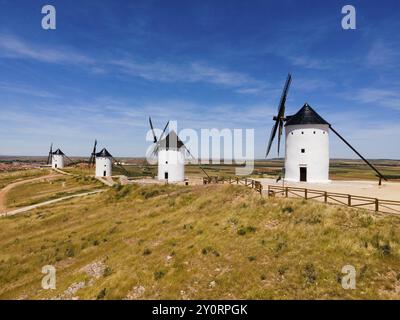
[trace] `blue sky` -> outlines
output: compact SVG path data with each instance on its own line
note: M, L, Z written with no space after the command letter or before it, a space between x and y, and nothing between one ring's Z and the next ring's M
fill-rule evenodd
M116 156L143 156L149 144L145 139L148 128L147 117L151 115L156 125L162 127L168 119L178 121L178 128L255 128L256 158L263 158L272 122L287 73L292 72L293 80L287 102L287 114L294 114L306 101L368 158L400 158L400 2L384 0L358 1L224 1L220 0L160 1L70 1L0 0L0 155L46 155L51 140L68 155L88 155L95 137ZM57 30L44 31L41 27L41 9L44 4L53 4L57 11ZM341 27L341 7L346 4L353 4L357 11L357 29L344 31ZM336 138L331 136L331 157L354 157L351 151ZM270 156L276 156L275 145Z

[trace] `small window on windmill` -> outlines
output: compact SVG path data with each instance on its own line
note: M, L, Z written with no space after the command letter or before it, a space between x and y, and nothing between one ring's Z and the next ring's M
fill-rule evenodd
M313 134L316 134L316 131L314 131Z
M301 133L302 134L304 134L303 130Z
M301 153L305 153L305 149L303 147L301 150Z
M165 161L166 164L168 164L168 161Z

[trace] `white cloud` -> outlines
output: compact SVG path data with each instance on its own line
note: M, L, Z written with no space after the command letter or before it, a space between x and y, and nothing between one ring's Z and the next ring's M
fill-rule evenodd
M366 57L366 62L369 67L391 68L398 65L398 61L400 56L398 49L395 48L393 44L385 43L382 41L375 41L372 45Z
M32 87L27 85L19 84L11 84L3 82L0 82L0 92L2 91L20 94L38 97L41 98L54 98L58 97L58 96L54 94L47 91Z
M244 73L232 71L198 62L176 63L171 63L163 61L139 62L133 59L129 59L117 60L119 59L107 60L95 59L70 48L54 47L45 46L29 43L15 36L0 34L0 56L7 58L18 59L29 59L46 63L79 65L93 74L101 75L111 73L127 74L131 76L139 77L149 81L155 81L168 83L177 82L195 83L199 82L213 84L223 87L235 89L235 92L242 94L258 94L267 87L264 82L255 79Z
M400 89L388 89L366 88L362 88L354 93L350 98L353 100L363 103L373 103L377 105L377 107L381 106L388 107L393 109L400 110Z
M70 49L62 48L57 49L46 46L32 45L14 36L0 34L0 50L1 48L0 56L8 58L26 58L48 63L59 63L78 64L82 63L87 64L94 63L91 59L82 54L76 52Z
M139 77L150 81L171 82L190 82L188 83L200 82L214 84L227 87L242 88L237 91L240 93L248 94L258 93L265 85L264 83L252 78L246 74L209 66L202 63L196 62L181 64L173 64L159 61L151 62L145 62L139 63L132 60L114 60L110 63L119 67L120 72Z

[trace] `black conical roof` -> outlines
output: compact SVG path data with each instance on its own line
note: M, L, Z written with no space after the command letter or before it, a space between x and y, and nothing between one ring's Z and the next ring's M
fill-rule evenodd
M52 152L53 155L66 155L59 149L55 150L57 151Z
M286 117L287 120L285 126L292 125L313 124L322 124L329 125L329 123L322 118L317 112L306 103L295 115Z
M101 151L95 154L96 157L112 157L112 155L108 152L106 148L103 148Z
M184 144L177 135L175 131L171 130L167 136L159 142L159 146L160 148L171 149L180 149Z

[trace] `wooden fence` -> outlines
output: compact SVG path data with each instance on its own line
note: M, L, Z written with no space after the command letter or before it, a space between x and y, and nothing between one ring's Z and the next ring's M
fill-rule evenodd
M354 195L330 192L325 191L294 187L288 187L268 185L268 196L299 197L307 200L312 199L320 200L326 203L332 203L344 205L352 207L361 208L378 212L400 214L400 201L384 200L370 197L358 196Z
M259 193L261 194L263 189L262 184L258 181L253 179L245 178L241 178L237 177L233 178L227 178L221 177L214 176L210 177L203 177L203 184L212 184L210 183L217 184L219 183L224 184L224 183L242 185L254 189Z

